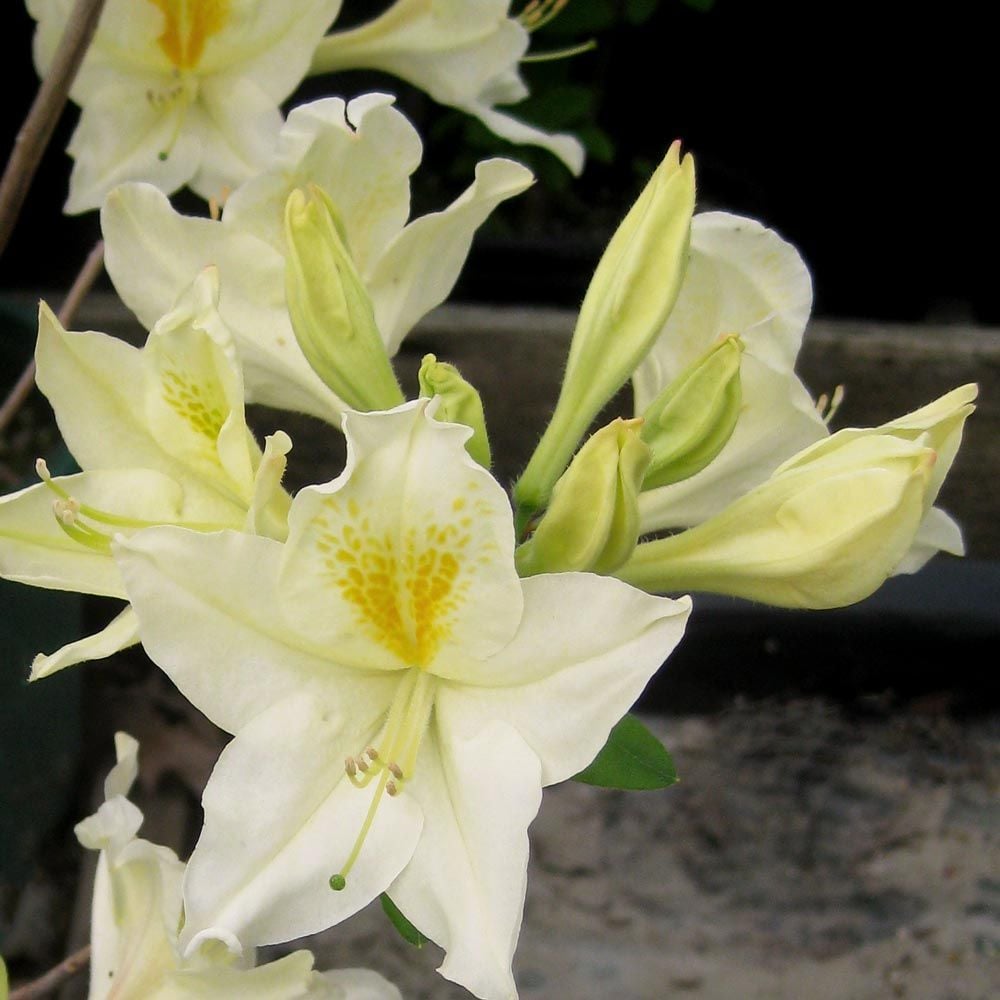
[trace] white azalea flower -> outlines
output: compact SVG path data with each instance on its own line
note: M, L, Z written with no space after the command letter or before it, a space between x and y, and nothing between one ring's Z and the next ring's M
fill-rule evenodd
M206 198L220 195L225 187L240 183L256 172L268 156L282 118L277 106L293 91L307 71L315 46L339 12L342 0L300 0L292 5L254 0L107 0L95 37L72 88L71 97L83 110L68 150L75 160L66 212L76 213L99 207L107 191L126 180L144 180L169 193L186 184ZM40 75L47 73L74 0L27 0L28 10L38 23L34 45L35 63Z
M343 405L310 368L295 339L285 303L284 207L291 190L312 183L324 189L338 210L350 252L374 306L376 323L390 355L418 320L447 297L460 272L476 229L500 202L524 190L533 180L529 171L510 160L494 159L479 164L474 183L445 210L407 222L409 211L409 176L419 164L422 146L415 130L385 95L369 95L349 102L330 98L294 109L283 129L267 170L236 190L228 200L220 221L178 215L159 191L147 185L127 185L110 194L102 213L108 271L122 299L147 327L172 304L180 290L207 264L217 265L221 274L220 312L235 335L251 401L305 411L338 424Z
M171 850L136 837L144 816L126 797L137 775L138 743L121 731L115 738L117 763L105 780L105 800L96 813L75 827L81 845L99 852L92 902L89 1000L287 1000L402 1000L399 990L371 970L352 969L320 973L313 970L313 955L303 950L254 969L251 954L240 964L226 948L206 948L186 959L179 950L176 938L183 919L181 886L185 867Z
M36 381L51 404L64 439L84 472L52 479L41 462L38 470L45 481L0 499L0 576L37 586L122 598L126 597L111 554L111 535L161 523L178 523L203 529L235 528L284 537L289 498L279 486L290 441L281 431L269 438L263 455L246 426L240 373L230 335L216 314L217 277L210 269L200 276L174 309L155 325L144 348L138 349L99 332L66 332L44 302L40 308ZM137 641L134 616L128 608L103 631L35 660L32 679L87 659L103 657Z
M427 92L437 102L460 109L480 119L494 133L514 143L541 146L556 155L576 175L582 171L585 153L580 141L569 135L549 133L520 120L496 106L515 104L529 95L517 66L529 47L529 33L518 19L507 16L511 0L398 0L380 16L353 29L331 33L317 46L311 72L320 73L349 69L368 68L388 72Z
M744 347L740 368L742 406L733 434L719 455L704 470L680 482L646 491L640 497L642 531L698 524L767 478L777 466L804 447L828 435L810 395L793 371L811 309L812 285L809 272L795 248L755 220L718 212L697 214L692 221L690 259L679 296L655 344L633 378L637 415L677 376L706 353L722 337L738 334Z
M734 432L718 456L703 471L677 483L645 491L639 497L642 531L695 526L722 513L740 498L763 483L782 465L811 445L831 439L827 424L793 369L812 306L812 286L809 272L795 248L755 220L718 212L695 215L692 225L691 258L678 300L660 336L634 377L636 411L640 414L657 393L722 337L738 334L744 347L740 368L742 403ZM948 514L931 506L960 441L960 432L940 457L927 492L930 502L905 558L895 561L892 573L914 573L939 550L959 555L965 552L960 529ZM938 409L954 403L951 395L881 428L838 432L834 439L850 434L896 433L915 428L912 438L938 419ZM956 407L971 403L974 387L962 387Z
M501 486L465 453L470 429L432 419L433 402L422 400L385 412L344 416L350 454L344 474L330 484L304 489L293 502L287 543L231 532L208 535L168 528L155 528L119 542L118 559L141 624L144 646L196 706L235 736L221 756L204 795L205 829L188 866L182 945L191 950L211 938L238 939L249 945L286 940L332 926L386 890L407 917L448 952L440 972L484 998L515 996L510 966L522 916L528 847L527 828L538 809L542 786L567 779L588 764L681 635L691 603L652 597L612 579L579 572L517 579L511 511Z

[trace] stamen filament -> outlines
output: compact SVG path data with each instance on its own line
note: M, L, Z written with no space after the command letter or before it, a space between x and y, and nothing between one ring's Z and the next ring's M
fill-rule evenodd
M181 133L188 108L193 102L197 86L190 78L188 74L183 74L177 87L170 91L164 103L177 105L174 124L167 142L157 155L161 162L168 159Z
M75 521L66 522L57 513L56 522L64 533L74 541L90 549L103 553L111 553L111 538L103 533L94 530Z
M364 842L373 822L379 804L385 791L389 772L383 770L377 787L370 804L364 821L349 856L339 872L331 876L329 883L332 889L339 891L346 887L346 879L358 857Z
M419 750L434 705L435 678L419 667L408 669L400 681L389 710L380 747L368 745L362 755L346 757L345 773L355 788L366 788L378 774L378 783L364 821L348 857L341 869L329 878L330 888L338 892L346 887L346 879L359 855L383 796L395 797L399 794L406 776L412 775Z
M597 49L597 43L595 39L590 39L579 44L545 52L529 53L521 57L520 63L540 63L560 60L565 58L569 58Z
M199 531L210 532L224 530L228 525L211 522L201 522L148 520L120 515L83 503L67 491L58 481L53 478L44 459L38 458L35 463L36 472L44 484L66 505L72 505L73 521L81 516L95 522L113 527L131 528L137 530L169 524ZM56 510L57 519L62 520L66 507L61 504ZM95 534L100 533L87 528Z
M518 20L527 31L531 32L537 30L556 18L570 0L531 0L518 15Z

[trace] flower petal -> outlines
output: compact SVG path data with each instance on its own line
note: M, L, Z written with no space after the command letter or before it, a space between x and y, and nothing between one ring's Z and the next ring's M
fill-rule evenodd
M343 405L309 367L297 343L288 316L284 295L284 259L268 243L224 223L182 216L174 211L166 197L150 185L126 185L109 194L102 213L107 269L121 298L148 329L172 306L180 293L203 267L214 264L220 273L219 312L235 338L246 381L247 401L302 410L339 425Z
M537 146L546 149L562 161L574 176L579 176L583 170L586 152L582 143L570 134L548 132L491 105L486 101L480 100L455 106L476 117L491 131L500 137L516 144Z
M293 189L315 183L328 194L336 206L353 259L362 273L383 251L387 243L402 229L409 213L410 195L409 177L420 163L422 147L416 128L393 106L391 95L369 94L347 103L339 98L322 99L293 109L280 133L271 168L240 187L225 204L225 225L255 235L284 254L283 218L286 200Z
M120 578L109 553L87 547L69 536L60 526L53 509L55 494L48 485L41 483L0 498L0 576L34 586L114 597L125 597ZM126 517L152 521L174 521L180 515L183 493L175 481L156 471L136 470L101 470L54 478L53 485L86 505ZM109 534L122 528L97 525Z
M187 182L192 189L206 199L215 198L223 199L232 187L252 177L267 165L283 119L273 100L264 93L256 80L244 76L241 72L203 79L199 88L198 102L186 111L184 130L194 137L200 151L198 166Z
M184 867L169 849L141 840L132 840L116 854L102 853L102 860L107 861L107 880L96 882L92 915L92 941L102 952L92 970L90 997L151 997L163 976L177 964L174 930L181 920L181 880ZM109 909L114 921L114 931L106 925ZM105 935L109 937L114 951L99 940ZM111 908L99 899L106 894L111 896ZM106 982L94 981L103 970Z
M179 304L177 312L164 322L178 335L170 346L153 339L146 349L139 350L113 337L94 332L66 332L44 302L39 309L39 342L36 349L37 383L52 405L62 434L78 463L87 470L132 467L161 471L183 485L184 520L242 525L253 481L241 485L230 478L221 464L216 443L237 402L230 385L228 396L224 382L227 361L211 348L207 332L196 325L200 321L194 311L197 284L191 291L192 298ZM189 353L183 360L200 362L191 369L177 363L174 353L186 338L202 339L204 352ZM241 439L245 448L249 445L244 425Z
M311 990L317 975L313 971L314 958L310 952L301 950L253 969L219 965L206 968L179 969L167 973L161 986L148 1000L302 1000L307 997L324 996Z
M306 74L315 46L336 18L342 5L342 0L298 0L293 4L285 5L258 1L241 4L230 15L224 31L208 39L199 68L207 75L238 75L256 82L274 104L281 102L292 92Z
M345 472L330 484L303 489L292 504L280 592L286 616L314 643L337 649L337 657L362 669L387 669L435 663L441 658L487 656L511 638L521 614L521 593L513 562L513 532L509 501L499 484L467 455L464 444L471 432L466 427L438 422L428 413L428 400L419 400L386 412L344 415L349 451Z
M690 479L646 492L640 500L643 532L690 525L709 517L768 477L780 463L828 433L808 393L793 371L813 299L810 274L795 248L755 220L719 212L697 214L692 221L691 257L678 300L652 350L634 376L637 413L688 366L705 353L720 336L739 334L745 347L741 369L742 410L732 437L714 461Z
M449 295L465 262L475 232L499 203L523 191L533 183L532 173L514 161L494 159L477 164L475 182L445 210L418 218L403 229L364 276L375 308L376 322L390 355L395 354L403 338L421 318Z
M223 751L204 793L205 826L190 861L185 882L185 923L180 944L191 954L204 940L235 935L245 946L284 941L327 928L357 911L386 889L411 857L422 826L421 810L411 796L382 799L365 838L356 867L348 873L344 889L333 891L327 881L346 861L362 828L378 783L357 790L345 779L344 758L372 735L350 709L325 706L308 695L298 694L282 699L251 721Z
M102 630L94 634L67 644L49 655L38 653L32 664L29 680L34 681L51 675L69 666L110 656L139 642L138 622L131 607L127 607Z
M178 102L162 104L146 99L146 92L160 92L170 78L146 73L111 82L88 98L67 150L75 160L70 180L70 193L64 208L67 213L75 214L99 207L107 193L118 184L132 180L145 180L166 191L173 191L185 184L195 174L200 162L199 139L184 124L186 109Z
M450 685L438 695L439 710L465 719L472 730L499 719L511 725L541 759L543 786L569 778L591 762L604 744L612 728L631 707L647 683L681 640L691 606L690 598L675 600L654 597L614 579L583 573L538 575L524 580L524 617L512 642L487 660L467 665L461 678L465 685Z
M336 685L339 698L360 716L372 719L381 701L371 702L371 688L329 660L332 650L308 644L308 638L283 619L276 586L282 546L270 539L233 532L206 534L170 528L154 528L115 544L115 555L140 624L144 647L190 701L225 731L235 732L264 710L295 690L319 692Z
M425 817L424 830L410 863L388 890L393 899L409 919L447 952L439 972L482 998L504 998L517 996L510 965L520 930L527 876L528 844L527 829L542 801L539 759L510 725L495 721L479 726L480 720L464 715L464 703L443 699L437 702L432 734L422 746L413 781L405 786L400 798L412 796L419 801Z
M326 1000L403 1000L402 995L397 987L372 970L357 968L325 971L317 974L323 981L323 985L317 984L308 995L309 998L326 998Z
M893 575L917 573L937 552L945 552L957 556L965 556L965 546L961 528L953 518L940 508L932 507L924 516L909 550L893 571Z
M742 357L740 377L743 395L742 407L732 436L717 457L702 471L680 482L642 492L639 497L640 533L649 533L671 527L684 527L699 523L718 513L730 503L761 483L785 460L802 449L827 436L828 432L807 391L789 369L777 370L753 353L753 341L749 335L744 342L749 344Z

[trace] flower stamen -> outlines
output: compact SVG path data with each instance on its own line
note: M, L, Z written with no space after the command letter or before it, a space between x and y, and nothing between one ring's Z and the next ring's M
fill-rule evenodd
M530 0L520 12L517 19L528 32L536 31L556 18L568 4L570 0Z
M346 757L345 771L354 788L365 788L377 777L377 786L358 835L344 865L328 880L332 890L339 891L346 887L346 879L360 853L383 796L395 797L402 791L406 775L412 775L420 745L430 721L435 684L434 677L418 667L409 668L401 680L389 710L379 747L368 745L362 755Z
M46 462L40 458L36 460L36 472L42 481L55 495L57 499L53 501L53 513L60 528L71 538L88 548L103 552L109 552L114 532L101 530L86 523L83 519L114 529L122 528L135 530L169 524L201 531L216 531L224 529L226 525L205 522L153 521L119 515L84 503L70 493L52 477Z

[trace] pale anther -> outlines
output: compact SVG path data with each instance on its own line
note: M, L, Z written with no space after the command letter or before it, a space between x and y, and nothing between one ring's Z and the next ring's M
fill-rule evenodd
M66 525L72 525L76 522L79 512L80 505L78 501L71 497L64 499L61 498L53 501L53 510L56 518Z

